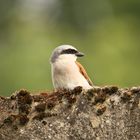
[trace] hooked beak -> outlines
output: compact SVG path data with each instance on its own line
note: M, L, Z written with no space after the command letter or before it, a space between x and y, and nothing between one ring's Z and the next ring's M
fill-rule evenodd
M75 55L78 57L83 57L85 55L81 52L77 52Z

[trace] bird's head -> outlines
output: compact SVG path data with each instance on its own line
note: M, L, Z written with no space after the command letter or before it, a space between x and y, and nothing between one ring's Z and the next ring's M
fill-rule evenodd
M77 50L77 49L70 45L60 45L62 46L58 46L57 49L56 47L51 56L51 61L50 59L51 63L57 62L56 61L61 59L62 60L73 60L74 61L78 58L76 57L81 57L85 55Z

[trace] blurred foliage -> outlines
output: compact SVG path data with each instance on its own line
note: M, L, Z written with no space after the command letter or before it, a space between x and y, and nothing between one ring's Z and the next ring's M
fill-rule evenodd
M63 0L1 0L0 3L0 95L9 95L16 90L23 88L37 92L39 91L52 90L53 88L51 80L51 70L49 60L52 50L57 46L61 44L70 44L74 46L85 53L85 57L79 60L86 68L90 77L95 85L109 85L114 84L122 87L127 86L136 86L140 84L139 72L140 70L140 58L139 54L140 50L140 0L127 0L122 1L118 0L86 0L88 1L80 0L73 0L69 1Z

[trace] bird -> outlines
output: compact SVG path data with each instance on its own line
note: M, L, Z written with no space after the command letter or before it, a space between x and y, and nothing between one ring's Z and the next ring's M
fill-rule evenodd
M85 69L84 68L77 60L78 57L83 57L84 55L85 54L79 51L74 47L71 45L61 45L57 47L56 47L52 53L52 54L50 58L51 67L52 75L52 80L54 88L54 89L58 90L65 89L72 90L77 87L79 86L86 90L91 89L92 89L93 85L93 84L88 75Z

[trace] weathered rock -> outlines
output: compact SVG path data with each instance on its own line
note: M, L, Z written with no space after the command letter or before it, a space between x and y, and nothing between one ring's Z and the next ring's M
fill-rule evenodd
M0 97L0 140L52 140L140 140L140 88L136 87L129 89L119 89L115 86L107 86L100 88L100 87L87 91L83 91L81 87L78 87L72 91L68 91L64 90L50 93L44 93L36 95L32 94L25 90L22 90L14 94L9 98Z

